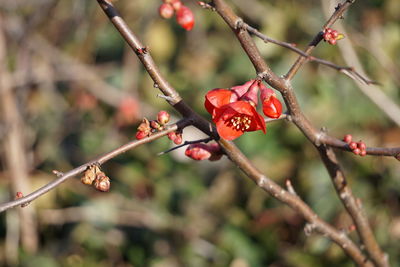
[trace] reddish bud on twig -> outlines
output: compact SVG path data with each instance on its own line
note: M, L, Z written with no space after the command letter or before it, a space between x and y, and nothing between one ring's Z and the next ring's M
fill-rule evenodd
M137 131L135 136L137 140L140 140L148 136L149 134L145 132L141 131Z
M261 98L263 109L263 113L267 116L274 119L279 118L282 113L282 105L278 98L277 98L275 93L271 88L267 88L263 83L261 87L260 85L261 93Z
M216 143L214 143L209 145L202 143L198 143L196 144L192 144L188 146L185 152L185 155L195 160L207 160L214 161L219 160L222 156L222 152L220 146Z
M355 148L354 150L353 148L353 152L355 155L359 155L361 151L359 148Z
M346 134L343 139L344 142L348 144L350 144L352 141L352 135L348 134Z
M152 120L151 122L150 120L150 125L152 129L157 130L162 130L163 127L162 127L158 121L154 120Z
M352 151L353 150L357 148L357 143L352 141L352 142L349 143L349 147Z
M179 25L185 29L185 30L189 31L193 28L194 24L194 16L191 10L187 7L183 5L177 10L176 15L176 19Z
M360 140L357 144L358 147L361 151L366 150L366 146L365 143Z
M163 18L167 19L171 18L174 14L174 9L172 5L167 3L164 3L160 5L159 10L159 15Z
M181 1L179 0L162 0L166 3L170 4L176 11L179 10L182 6L183 5Z
M257 106L258 102L258 93L260 88L260 84L261 82L257 80L254 80L252 84L250 86L247 91L239 100L244 100L249 102L255 107Z
M170 119L170 114L166 111L162 111L164 110L160 111L159 111L157 115L157 121L162 125L164 125L168 123Z
M182 135L181 133L176 133L175 138L173 141L176 145L178 145L182 144L183 140Z

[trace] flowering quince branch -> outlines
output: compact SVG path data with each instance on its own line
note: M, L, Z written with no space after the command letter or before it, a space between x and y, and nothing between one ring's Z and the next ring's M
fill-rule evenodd
M195 126L210 136L217 140L231 161L235 164L250 178L259 186L276 198L298 211L304 218L315 226L313 229L318 232L323 234L340 245L343 249L355 262L361 266L372 266L370 261L368 261L359 248L344 234L331 226L322 220L299 198L291 194L258 171L232 142L223 139L219 139L214 126L206 121L192 110L181 100L172 87L168 87L166 92L163 85L167 84L162 77L150 56L146 54L147 58L138 56L155 83L160 85L159 88L165 95L169 94L177 97L180 101L169 101L170 104L185 117L190 118L194 126ZM104 0L97 0L111 21L134 50L139 47L143 47L134 35L130 31L125 23L115 10L111 3ZM268 80L272 81L281 82L274 76L270 75ZM252 56L257 57L257 54L252 54L249 48L246 51L253 60ZM260 70L265 71L265 68L257 68ZM233 28L235 21L233 21Z
M374 237L365 214L353 195L351 190L339 165L335 155L332 149L321 143L321 133L315 129L301 111L292 87L290 83L290 80L302 64L304 57L299 57L300 61L296 61L285 78L278 77L268 66L261 56L256 46L246 30L238 29L237 25L241 20L223 0L213 0L214 8L230 27L235 34L259 75L270 85L279 91L283 97L293 122L314 145L317 149L326 167L341 201L352 218L355 224L358 233L372 262L378 266L388 266L388 260L379 247ZM344 11L353 1L346 1L339 5L334 14L323 27L326 28L342 15ZM316 40L311 43L306 53L310 53L314 46L322 40L322 36L318 36Z
M361 266L373 266L373 262L379 266L385 266L386 259L382 256L379 247L373 248L378 255L370 251L374 244L374 240L365 217L355 200L333 153L332 148L322 145L315 145L321 138L321 134L310 123L301 112L289 81L276 76L262 59L256 47L245 30L237 28L238 17L230 9L223 0L214 0L215 8L234 31L257 71L264 80L282 94L289 112L291 120L313 143L318 149L340 196L356 223L356 228L360 235L370 259L365 256L360 248L343 232L338 230L318 217L304 201L294 193L292 185L287 186L289 190L284 189L259 171L231 141L219 138L219 132L236 138L246 131L253 130L265 130L265 121L255 109L257 105L258 91L263 91L260 87L265 86L257 79L248 84L212 92L208 97L209 104L207 109L212 116L213 121L217 123L217 127L207 121L192 110L181 98L174 88L164 79L147 49L130 30L124 21L117 12L110 1L104 0L97 0L102 9L136 54L151 77L170 105L178 111L185 119L162 130L151 134L127 144L97 159L65 173L58 179L42 188L20 199L0 205L0 212L12 207L27 203L50 190L67 179L84 171L91 170L87 175L96 175L100 172L94 167L136 146L150 142L160 137L184 128L189 125L193 125L208 135L212 139L217 140L220 147L230 160L261 188L277 199L288 205L301 214L307 222L309 233L314 231L327 237L339 245L354 262ZM276 114L282 112L276 101L270 99L274 95L268 90L261 97L264 106L269 107L268 112L263 112L278 118ZM190 154L195 151L205 152L196 148L203 149L210 152L209 148L200 143L192 145L203 145L191 148ZM230 129L226 129L229 122L233 124ZM219 122L221 130L217 128ZM199 159L203 159L202 153Z

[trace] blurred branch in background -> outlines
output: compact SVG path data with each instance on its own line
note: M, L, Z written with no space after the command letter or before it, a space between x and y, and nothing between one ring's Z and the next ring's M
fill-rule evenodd
M14 197L17 192L31 192L30 180L28 174L28 162L26 157L27 153L24 141L24 125L18 107L18 102L12 87L11 76L8 70L9 62L6 43L7 43L4 29L5 25L0 15L0 101L2 121L6 126L6 131L1 143L3 147L3 157L10 182L10 195ZM21 239L22 247L26 252L31 254L36 252L38 245L38 235L34 208L31 206L24 209L19 209L19 219L15 220L12 215L9 216L7 237L6 250L11 252L7 258L10 263L17 263L17 249L13 247L18 244L18 240ZM22 65L26 62L18 62L18 65ZM17 227L9 225L16 223Z

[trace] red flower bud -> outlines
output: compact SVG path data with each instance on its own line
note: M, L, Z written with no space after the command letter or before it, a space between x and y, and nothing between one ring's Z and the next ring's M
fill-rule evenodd
M337 41L335 40L337 39L329 39L328 42L329 44L334 45L335 45Z
M353 152L355 155L359 155L361 151L359 148L355 148L353 151Z
M237 101L240 98L248 91L250 87L253 83L255 80L251 79L253 80L251 80L247 82L242 85L234 86L229 89L234 93L233 96L232 98L231 96L231 102Z
M195 160L205 160L207 159L211 161L219 160L222 156L222 152L220 147L217 143L209 144L209 145L202 143L198 143L196 144L192 144L188 146L185 152L185 155Z
M169 122L170 118L170 114L168 112L161 110L163 111L158 112L157 117L157 121L162 125L164 125Z
M275 93L271 88L267 88L265 85L261 84L263 86L260 86L261 92L261 96L263 111L263 113L267 116L271 118L279 118L282 113L282 105L278 98L277 98Z
M250 102L252 105L256 107L258 103L258 92L260 88L261 81L254 80L252 84L250 86L248 90L239 100L242 100Z
M152 129L159 130L161 130L163 128L158 121L154 120L152 120L151 122L150 120L150 125Z
M176 133L175 138L173 141L176 145L178 145L182 144L183 140L182 135L181 133Z
M24 197L22 192L18 191L16 194L15 199L19 199Z
M355 142L350 142L349 144L349 148L352 150L356 149L357 147L357 143Z
M185 29L185 30L189 31L193 28L194 24L194 16L191 10L187 7L183 5L177 10L176 15L176 19L179 25Z
M366 150L366 146L365 143L360 140L357 144L358 147L361 151Z
M359 155L362 156L362 157L367 155L367 151L365 150L361 150Z
M181 1L179 0L169 0L169 1L172 6L176 11L180 9L183 5Z
M94 183L94 187L98 190L104 192L105 192L109 191L110 187L110 181L109 177L108 177L103 173L105 172L99 172L97 175L97 177Z
M350 144L350 143L352 140L352 135L348 134L346 134L343 139L344 142L348 144Z
M137 130L140 131L147 133L150 133L151 130L150 123L146 118L144 118L141 123L138 127Z
M172 5L167 3L162 3L164 4L161 4L158 11L159 11L159 15L163 18L167 19L171 18L174 14L174 9Z
M176 136L176 132L169 132L171 133L167 133L169 134L167 135L169 139L173 141L174 139L175 141Z
M137 131L135 136L137 140L139 140L144 138L148 136L150 134L142 131Z

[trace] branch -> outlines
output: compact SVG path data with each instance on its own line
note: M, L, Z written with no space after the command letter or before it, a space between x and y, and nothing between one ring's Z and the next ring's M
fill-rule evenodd
M352 4L356 1L354 0L346 0L342 3L338 5L335 9L335 11L325 24L323 25L322 30L331 27L337 20L342 18L343 14L350 6ZM306 62L307 58L303 56L299 56L296 61L285 76L286 79L290 81L295 75L301 66ZM320 32L316 34L312 41L309 43L308 47L305 51L305 54L310 55L311 53L314 49L320 42L323 38L322 37L322 31L320 31Z
M389 148L379 147L367 147L367 151L366 149L368 155L381 156L389 156L393 157L398 158L400 157L400 147ZM352 151L347 143L343 142L343 141L333 137L321 132L320 138L319 140L321 144L324 144L332 147L351 152Z
M260 32L255 28L252 27L246 23L242 22L240 26L248 31L262 40L266 43L272 43L281 46L290 50L298 54L303 57L306 61L315 62L319 64L327 66L336 70L348 76L354 80L361 82L367 85L373 84L377 84L377 82L370 80L359 73L352 67L340 66L329 61L315 57L311 56L295 46L294 44L276 40L271 38L264 34Z
M87 168L95 164L101 165L113 158L125 152L143 144L149 143L166 135L170 132L177 131L179 122L176 124L170 125L165 130L155 133L150 136L140 140L135 140L128 143L97 158L71 170L58 176L58 178L44 186L26 196L22 198L5 203L0 205L0 213L6 210L32 201L56 187L67 180L87 170Z
M271 70L262 58L256 46L247 31L238 30L237 26L241 20L223 0L214 0L215 7L218 13L225 21L235 34L259 75L263 77L266 82L280 92L281 92L291 116L292 120L295 124L313 144L317 148L334 183L335 188L339 193L342 189L336 181L342 179L343 184L347 184L344 174L337 164L336 159L332 150L327 150L319 143L320 134L311 124L301 111L289 78L285 79L278 77ZM356 205L355 199L349 187L346 187L346 198L339 197L343 203L355 223L361 239L366 248L369 255L375 264L379 266L387 266L387 260L377 244L373 236L367 220L362 211L360 206ZM324 27L328 27L329 24L338 19L351 2L347 0L344 4L340 5L334 14ZM364 264L358 259L345 250L352 259L359 264ZM301 55L300 59L305 59Z
M363 93L381 110L394 122L400 127L400 107L377 86L368 86L364 84L360 83L355 83L361 91ZM348 64L350 63L363 73L364 71L362 65L356 52L353 47L352 43L350 41L348 37L339 43L339 48L343 57L344 61ZM337 26L340 32L344 33L348 36L345 29L341 23L339 22ZM327 9L327 5L325 1L321 1L324 8Z
M179 101L170 101L168 102L184 116L192 119L193 125L212 137L217 140L233 163L237 165L242 171L258 185L270 194L299 212L305 219L314 225L317 232L321 233L340 245L351 258L361 266L371 266L370 262L368 262L360 250L346 235L334 228L322 220L298 197L288 192L258 171L233 143L219 138L215 131L215 127L201 117L191 109L177 96ZM138 40L129 29L126 24L109 1L103 0L97 0L100 5L111 21L132 48L136 53L149 74L158 87L166 96L170 97L174 100L174 95L176 92L172 87L164 88L165 83L159 83L160 80L164 81L149 54L147 48L145 53L139 53L144 49ZM276 85L280 84L282 85L286 82L274 74L266 73L265 77L270 79L271 83ZM261 59L258 53L252 54L249 48L247 51L250 57L254 56L253 60ZM264 71L268 66L265 64L257 69Z

